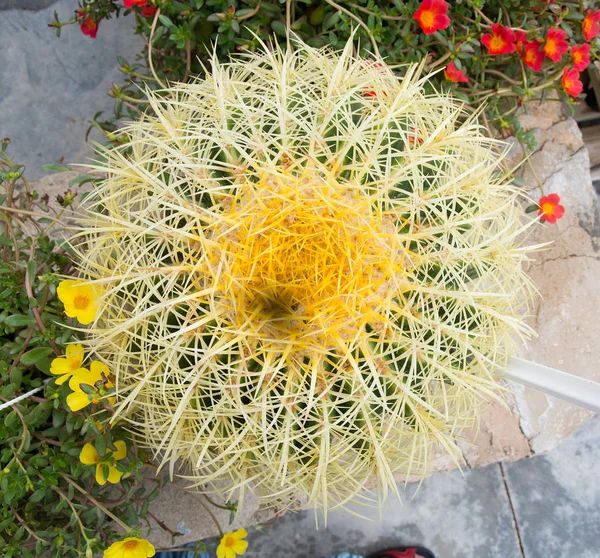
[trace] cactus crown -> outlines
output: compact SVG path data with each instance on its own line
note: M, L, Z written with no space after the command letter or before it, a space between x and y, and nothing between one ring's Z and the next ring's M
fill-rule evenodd
M95 188L74 244L80 254L80 276L103 285L102 312L88 331L88 343L114 372L118 398L117 415L127 421L141 443L174 472L181 463L192 485L240 498L249 487L262 495L265 506L290 507L298 495L324 511L351 501L374 479L382 499L395 485L394 475L425 474L437 445L456 456L455 438L463 427L474 424L483 398L499 393L494 376L513 349L513 337L530 333L520 317L533 288L520 267L527 253L519 244L523 213L498 168L499 148L448 94L425 94L418 67L406 67L399 79L388 66L356 57L350 42L342 52L306 47L241 55L223 66L215 59L208 77L149 97L156 116L146 116L123 130L123 144L104 152L106 179Z

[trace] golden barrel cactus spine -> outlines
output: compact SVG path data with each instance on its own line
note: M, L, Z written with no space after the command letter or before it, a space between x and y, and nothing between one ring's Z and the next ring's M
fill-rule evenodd
M395 476L425 474L436 445L457 457L456 438L463 428L475 424L482 401L499 393L496 377L513 351L514 337L530 333L521 318L533 287L521 268L528 252L520 245L524 215L498 166L502 148L447 94L425 94L418 67L405 67L400 79L381 61L368 61L354 55L351 42L341 53L301 45L285 52L278 50L243 55L222 66L215 59L208 77L150 96L155 115L142 117L122 131L123 144L104 152L105 162L96 167L107 175L95 189L74 244L80 255L80 278L103 286L102 311L87 333L89 346L114 371L118 402L116 416L127 421L142 445L196 487L236 499L248 488L261 494L264 505L286 509L298 496L326 511L357 498L373 478L382 498L396 489Z

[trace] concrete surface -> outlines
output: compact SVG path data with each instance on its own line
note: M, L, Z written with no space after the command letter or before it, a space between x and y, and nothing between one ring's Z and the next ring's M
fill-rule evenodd
M186 484L181 479L167 484L160 492L159 496L150 504L150 511L166 525L181 534L175 543L179 545L195 541L208 536L215 536L218 532L215 520L227 530L235 531L239 528L258 524L272 519L272 513L259 510L258 500L249 494L242 509L237 515L233 523L229 525L230 512L210 505L203 496L186 490ZM163 530L154 520L150 519L149 524L151 529L144 534L157 548L169 548L173 546L170 534ZM206 511L208 507L214 518Z
M275 527L265 529L261 532L253 531L249 538L250 546L246 558L275 557L316 558L346 551L366 555L379 549L412 544L428 547L441 558L496 556L506 558L521 558L513 523L510 506L499 466L495 465L466 472L463 477L458 470L430 477L415 494L416 486L410 484L406 491L403 504L391 501L384 508L380 519L376 510L354 510L368 515L369 520L354 517L342 511L331 513L326 529L315 530L315 516L310 512L286 515Z
M249 549L243 558L316 558L346 551L365 554L396 545L417 544L427 546L440 558L597 558L600 554L600 485L597 481L597 464L600 459L600 417L595 417L551 453L506 464L496 464L474 470L445 472L425 480L417 492L414 483L406 488L403 506L393 501L383 511L381 521L376 511L369 513L370 521L339 512L331 513L326 529L316 530L314 515L310 512L287 514L273 527L249 528ZM218 541L211 539L206 541L213 553Z
M600 486L598 479L598 464L600 460L600 416L595 416L570 438L562 442L558 448L544 455L505 465L507 484L511 495L525 558L572 558L598 558L600 554Z
M106 117L112 115L113 101L107 94L113 82L123 83L115 57L119 54L131 62L142 49L141 37L133 35L133 23L130 17L101 22L96 40L84 36L77 25L63 27L60 39L56 37L55 31L47 26L55 9L63 20L70 19L77 5L77 0L61 0L49 7L38 11L16 10L0 10L0 136L12 139L11 153L21 163L26 165L28 178L36 179L46 173L40 168L42 164L61 162L84 162L92 153L91 144L85 142L85 133L95 112L104 111ZM98 140L102 137L94 131L90 137Z
M0 0L0 10L7 10L11 9L28 10L35 11L43 9L53 5L58 0Z

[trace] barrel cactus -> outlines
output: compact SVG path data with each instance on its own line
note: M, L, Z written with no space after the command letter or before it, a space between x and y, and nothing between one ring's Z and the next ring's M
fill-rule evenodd
M87 332L88 347L111 368L116 391L115 419L126 421L137 439L162 464L200 490L217 492L228 499L242 499L248 488L261 496L264 505L285 509L300 499L325 511L344 505L375 486L382 498L395 489L398 476L426 474L438 446L457 458L457 437L465 427L475 425L483 402L502 393L496 378L514 349L515 339L531 333L522 320L533 289L521 266L528 253L521 243L526 225L517 195L497 165L503 150L450 95L430 90L418 67L390 68L383 61L360 59L349 42L342 52L305 46L240 55L225 65L214 60L206 78L150 95L153 112L123 129L119 146L105 150L96 168L106 174L90 197L73 244L79 255L79 280L96 284L102 293L101 310Z

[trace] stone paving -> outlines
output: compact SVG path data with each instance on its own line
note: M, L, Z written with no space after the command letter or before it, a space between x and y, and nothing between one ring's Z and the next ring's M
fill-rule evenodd
M551 452L512 463L496 464L477 469L442 473L425 480L419 489L413 483L404 492L403 503L392 502L382 510L381 519L376 511L366 512L370 519L366 520L341 512L330 513L327 529L315 530L315 516L309 511L285 515L275 526L257 530L249 527L249 549L243 558L316 558L346 551L365 554L396 545L417 544L427 546L440 558L598 558L600 554L600 484L597 477L597 465L600 459L600 415L586 423L581 429ZM217 540L209 541L209 548L214 550Z
M49 4L48 0L0 0L4 10L0 12L0 137L10 137L12 144L10 153L26 166L28 179L36 179L44 174L40 166L49 163L84 163L92 154L92 145L84 140L91 119L95 113L102 111L108 117L113 111L113 100L107 94L113 82L123 82L116 58L118 54L131 62L142 49L141 38L132 34L133 24L130 18L117 18L101 23L96 40L82 35L77 25L64 27L60 38L56 38L55 31L47 26L56 10L62 20L70 20L77 5L77 0L61 0L40 11L5 9L18 3L23 6L35 7ZM89 139L101 140L101 135L94 130Z
M465 557L600 557L600 487L594 469L600 455L600 418L595 418L548 455L534 455L550 450L587 420L591 413L532 391L517 388L512 413L493 405L484 416L478 438L466 434L462 448L467 469L446 472L427 479L415 494L415 485L408 485L402 506L392 502L380 518L374 510L364 512L371 521L336 512L330 515L327 529L315 530L315 518L309 511L285 516L276 526L259 532L251 528L248 558L269 557L313 558L348 549L364 553L390 544L418 542L430 546L440 558ZM0 0L0 136L12 138L11 152L18 162L26 164L28 178L36 180L44 175L40 165L55 162L84 162L93 150L83 139L91 117L96 111L112 112L113 100L105 95L113 82L121 82L116 55L132 60L141 49L141 38L132 36L132 22L122 18L102 23L96 40L83 36L76 26L65 28L59 40L47 26L55 9L63 19L69 19L78 3L74 0ZM548 190L558 192L571 212L555 226L536 230L535 242L555 241L550 251L537 256L530 268L544 295L531 317L541 336L527 348L527 358L600 380L600 347L595 341L600 312L598 292L600 233L599 205L589 176L589 161L576 125L558 109L558 102L532 110L524 119L525 128L535 128L541 148L531 160ZM188 533L184 541L215 533L192 497L174 488L161 495L157 515ZM45 177L37 187L53 195L65 189L65 177ZM259 520L253 509L239 519L238 527ZM525 168L524 180L535 199L535 177ZM534 454L531 458L500 465L496 461L520 459ZM512 154L515 164L521 158L516 145ZM438 470L449 469L449 462L441 460ZM158 543L167 541L154 532Z

